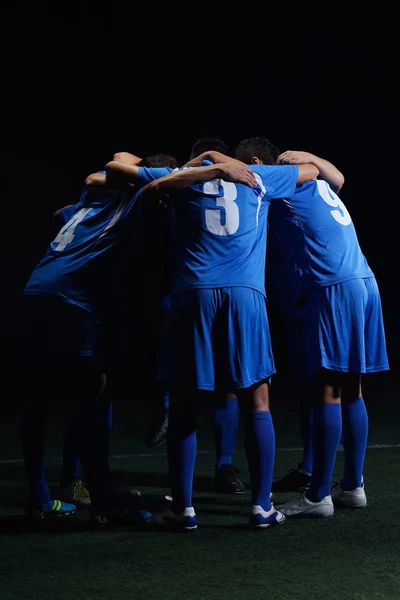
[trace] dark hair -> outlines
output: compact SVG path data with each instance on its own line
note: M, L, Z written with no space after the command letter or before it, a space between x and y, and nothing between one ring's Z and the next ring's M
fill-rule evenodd
M139 164L139 166L152 168L157 167L169 167L173 169L178 168L180 164L178 160L174 157L169 155L158 153L159 154L154 154L144 158L142 160Z
M198 139L192 146L189 161L195 158L204 152L211 150L217 151L227 155L229 155L229 149L226 143L222 139L217 136L212 136L208 137L203 137Z
M280 153L277 147L272 144L266 137L254 137L253 138L243 139L238 145L235 151L235 158L247 164L251 164L252 158L257 157L265 164L275 164Z

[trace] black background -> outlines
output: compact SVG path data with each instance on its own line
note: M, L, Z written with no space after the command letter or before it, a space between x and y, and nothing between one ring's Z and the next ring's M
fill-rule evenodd
M17 302L25 282L52 237L51 215L57 208L77 201L85 176L102 168L116 151L127 150L142 156L162 151L186 160L192 143L202 135L219 134L233 147L243 137L265 135L281 149L308 150L331 161L345 174L346 182L340 196L351 212L363 250L377 278L381 290L391 366L394 371L398 362L399 308L398 273L398 160L399 106L397 52L394 15L378 12L377 8L351 15L335 4L335 15L317 13L310 7L300 7L296 13L292 7L230 5L220 10L209 4L159 6L120 2L109 5L91 2L45 3L3 3L1 25L1 153L0 157L1 197L1 282L0 327L4 357L13 338Z

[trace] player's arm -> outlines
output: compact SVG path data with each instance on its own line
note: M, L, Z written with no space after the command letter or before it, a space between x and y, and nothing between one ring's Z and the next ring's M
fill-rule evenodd
M243 165L243 163L224 154L217 151L206 151L201 154L188 162L183 166L190 167L196 167L202 165L202 161L207 160L215 164L219 163L220 164L236 162Z
M106 179L109 185L113 186L117 186L122 184L133 183L137 183L139 179L139 171L140 167L135 164L129 164L125 163L115 160L114 160L107 163L105 167L106 175Z
M307 181L313 180L317 178L319 174L319 170L314 164L309 163L303 164L298 165L298 171L297 184L303 183Z
M151 182L143 188L143 194L155 193L159 194L168 193L189 187L197 183L221 178L227 181L231 181L244 184L253 187L257 185L257 181L254 172L249 169L246 165L237 161L232 161L229 163L218 164L202 167L197 167L175 171Z
M343 174L330 162L322 158L310 153L301 151L287 151L278 156L277 163L296 164L300 165L310 163L314 165L318 168L320 177L326 181L335 192L339 192L345 182Z
M99 192L104 192L104 188L108 185L106 174L97 172L91 174L85 179L84 186L84 190L91 193L95 193L98 189Z
M142 158L128 152L116 152L113 157L113 161L115 161L130 165L138 165L142 160Z

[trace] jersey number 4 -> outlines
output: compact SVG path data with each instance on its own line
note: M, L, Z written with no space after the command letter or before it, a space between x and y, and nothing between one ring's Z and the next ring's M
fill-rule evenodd
M86 207L81 209L76 213L72 217L61 229L56 237L53 242L59 244L53 248L56 251L63 251L67 245L71 243L74 238L75 234L75 230L77 226L85 217L91 209L90 207Z
M333 218L340 224L344 226L348 226L352 221L351 217L347 209L344 204L328 185L326 181L322 180L317 180L318 190L323 200L330 206L335 208L335 210L331 210L330 212Z
M235 183L214 179L204 183L203 190L204 194L210 194L215 195L218 191L220 185L223 189L223 196L215 198L217 208L205 210L205 224L208 230L216 235L225 236L232 235L238 231L240 220L239 208L236 202L238 192ZM262 198L266 192L265 188L259 175L255 174L259 187L262 189L258 195L258 204L256 214L256 227L258 227L258 219ZM225 218L223 219L223 212Z

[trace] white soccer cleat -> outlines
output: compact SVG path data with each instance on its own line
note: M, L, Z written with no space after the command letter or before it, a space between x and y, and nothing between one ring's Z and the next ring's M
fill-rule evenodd
M160 528L173 529L187 531L192 531L197 529L197 521L195 512L193 507L186 507L182 513L177 514L172 512L170 508L164 509L166 510L161 513L154 515L150 523L151 524L159 526Z
M367 508L367 499L363 485L352 490L348 491L341 489L340 482L332 488L331 493L332 500L335 507L346 508L350 509L361 508Z
M250 526L258 529L262 529L276 525L282 524L286 519L285 515L280 512L276 509L271 502L271 506L268 512L264 510L261 506L257 505L252 507L251 513L249 517L249 522Z
M295 500L276 507L276 509L284 514L287 518L325 518L333 516L334 512L334 508L331 496L327 496L318 502L313 502L306 498L306 496L302 496Z

